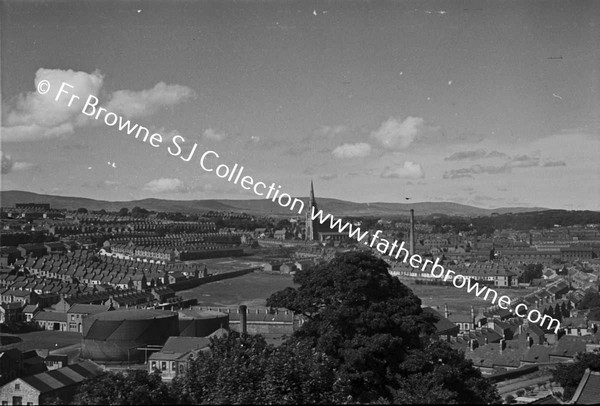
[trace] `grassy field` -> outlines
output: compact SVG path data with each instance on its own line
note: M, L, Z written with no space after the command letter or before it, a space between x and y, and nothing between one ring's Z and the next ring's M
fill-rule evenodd
M273 293L288 287L293 286L292 276L259 272L256 272L234 278L210 283L188 290L178 292L179 295L186 299L195 298L198 300L198 304L204 306L228 306L244 304L253 307L264 306L268 297Z
M74 344L80 343L82 339L82 335L79 333L71 332L49 331L36 331L28 333L11 335L8 336L16 336L22 340L21 342L0 347L0 350L12 348L16 348L22 351L26 351L34 349L45 349L52 350L68 346Z
M400 280L411 289L421 300L424 306L429 306L434 308L439 307L443 312L444 304L448 305L450 312L455 312L465 313L470 311L470 307L474 305L476 312L478 308L490 306L492 295L487 298L491 300L484 300L483 298L475 296L475 294L467 292L465 288L459 289L452 286L418 285L412 284L412 280L405 279ZM498 292L498 297L505 295L511 298L511 299L522 296L532 291L531 289L506 289L493 287L493 289Z

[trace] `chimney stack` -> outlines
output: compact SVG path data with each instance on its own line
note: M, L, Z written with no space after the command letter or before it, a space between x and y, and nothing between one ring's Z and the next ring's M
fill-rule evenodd
M409 244L410 256L414 255L415 243L415 239L414 232L415 234L414 223L414 209L410 209L410 229Z
M506 347L506 341L503 339L501 339L500 342L500 353L504 352L503 351Z
M447 318L448 318L449 314L448 309L448 305L446 304L444 304L444 317Z
M247 334L247 306L245 305L240 305L239 308L240 317L241 329L241 333L243 334Z

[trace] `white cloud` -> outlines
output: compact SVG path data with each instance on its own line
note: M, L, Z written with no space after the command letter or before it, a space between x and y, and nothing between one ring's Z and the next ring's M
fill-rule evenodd
M359 143L351 144L345 143L335 148L332 152L333 155L338 158L349 158L364 157L369 155L371 151L371 146L366 143Z
M160 178L151 181L146 184L143 189L150 192L155 193L166 193L170 192L175 193L180 193L188 191L190 189L182 181L176 178Z
M208 128L208 129L204 131L203 136L209 140L220 141L224 140L227 136L223 133L217 132L213 129L212 128Z
M4 115L3 120L2 136L4 142L27 141L42 138L51 138L73 133L75 118L79 115L88 96L98 94L103 84L103 76L97 70L89 74L85 72L76 72L72 70L48 69L41 68L37 70L34 82L37 90L38 84L44 80L49 83L49 91L44 95L36 91L18 95L14 100L7 104L7 111ZM74 88L67 87L63 88L68 94L62 93L56 102L55 98L64 81ZM71 106L67 106L71 98L71 94L79 95L80 99L73 99Z
M370 136L378 141L383 146L390 149L405 149L414 141L417 136L424 128L424 121L422 118L409 116L403 121L393 117L382 123L379 129L371 133Z
M96 120L91 119L81 113L86 101L90 95L97 97L102 91L104 76L97 70L91 73L69 70L39 68L36 73L34 81L36 89L43 80L50 84L47 94L41 94L37 91L20 94L5 104L3 115L2 140L6 142L22 142L66 136L75 132L76 128L97 124ZM117 114L130 118L150 115L163 107L171 106L195 96L194 91L188 87L177 85L170 85L160 82L151 89L139 91L121 90L109 95L109 102L103 107ZM55 99L63 83L70 84L62 89L68 93L61 93L58 100ZM71 95L80 96L77 98L71 99Z
M8 174L14 171L22 171L31 169L36 167L36 165L32 163L19 161L13 161L11 155L6 154L2 151L0 151L1 170L1 174Z
M107 110L120 114L128 118L144 117L152 114L165 107L172 106L189 99L195 96L195 92L189 87L178 85L168 85L163 82L159 82L151 89L139 91L125 90L120 90L113 93L112 97L106 105Z
M425 174L421 165L410 161L406 161L403 165L395 168L386 167L379 177L386 178L409 179L417 179L424 178Z

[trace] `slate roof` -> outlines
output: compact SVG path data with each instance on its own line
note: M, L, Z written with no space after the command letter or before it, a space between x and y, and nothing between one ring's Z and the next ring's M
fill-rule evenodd
M600 400L600 372L590 370L587 368L570 403L575 404L597 404Z
M70 386L82 382L87 379L92 378L100 374L102 370L98 365L90 361L85 361L54 370L41 373L29 377L19 378L24 382L37 390L41 393L44 393Z

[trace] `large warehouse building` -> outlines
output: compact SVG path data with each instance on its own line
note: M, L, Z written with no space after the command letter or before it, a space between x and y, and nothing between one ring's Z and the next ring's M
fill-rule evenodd
M178 314L170 311L152 310L117 310L89 316L83 320L83 336L82 357L102 362L127 362L144 361L144 352L137 349L150 345L163 345L169 336L179 336L179 327Z
M227 329L229 328L229 314L215 311L193 309L179 310L179 326L180 336L195 337L206 337L220 328Z

